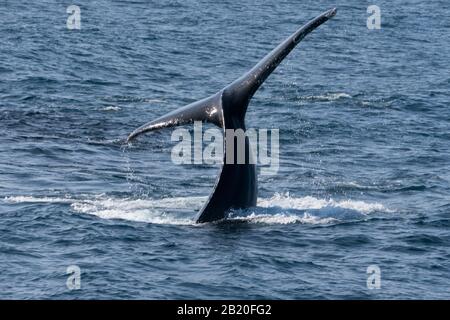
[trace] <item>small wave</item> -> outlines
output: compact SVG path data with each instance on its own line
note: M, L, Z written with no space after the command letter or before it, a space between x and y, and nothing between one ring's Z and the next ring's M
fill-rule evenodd
M165 101L166 100L158 99L144 99L143 102L152 103L164 103Z
M128 103L132 102L145 103L163 103L167 102L163 99L154 98L150 98L131 96L112 96L108 97L104 97L103 100L109 102L124 102Z
M108 106L101 109L103 111L120 111L121 109L120 107L116 106Z
M345 98L352 98L352 96L346 93L325 93L327 94L319 95L315 95L303 96L299 97L301 101L302 100L319 101L334 101Z
M156 199L111 198L104 195L91 196L84 199L78 199L67 197L47 197L17 196L5 197L5 201L11 203L55 203L68 204L75 212L93 215L103 219L119 219L156 224L189 225L195 225L194 218L197 211L201 208L207 197L179 197ZM364 219L369 213L377 211L390 212L381 204L349 200L337 201L330 199L319 199L312 197L292 197L288 194L276 194L270 198L258 198L258 207L231 212L228 221L243 221L251 223L278 224L290 224L294 223L311 224L328 224L347 220Z

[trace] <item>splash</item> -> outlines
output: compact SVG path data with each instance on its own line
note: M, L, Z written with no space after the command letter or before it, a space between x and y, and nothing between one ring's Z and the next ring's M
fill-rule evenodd
M190 212L195 213L197 209L205 199L202 197L186 197L182 198L168 198L155 200L147 199L114 199L110 198L91 201L78 201L71 204L71 207L77 212L94 215L104 219L121 219L133 221L160 224L190 225L194 224L193 216ZM195 209L187 211L185 208L193 208Z
M273 197L266 199L258 199L258 206L266 208L277 206L275 207L304 210L313 209L317 210L327 208L336 208L353 210L364 214L368 214L375 211L390 211L379 203L369 203L362 201L347 200L337 201L330 199L319 199L309 196L297 198L298 197L291 197L289 193L282 194L276 193Z
M230 219L247 221L253 223L280 224L302 223L303 224L328 224L346 221L365 220L371 212L392 212L381 204L350 200L336 201L332 199L319 199L311 196L301 197L293 197L288 194L276 194L270 198L262 198L258 199L258 207L249 210L232 212L230 215Z
M7 197L3 200L9 203L68 204L76 213L88 214L104 219L118 219L157 224L180 225L195 225L194 217L208 197L177 197L157 199L112 198L102 194L97 196L87 195L81 198L63 197L53 197L15 196ZM250 223L275 224L292 224L296 223L307 224L328 224L342 221L366 219L368 214L375 212L392 212L381 204L350 200L336 201L332 199L320 199L309 196L303 197L293 197L287 194L276 194L269 198L258 198L258 207L230 212L229 221L242 221Z

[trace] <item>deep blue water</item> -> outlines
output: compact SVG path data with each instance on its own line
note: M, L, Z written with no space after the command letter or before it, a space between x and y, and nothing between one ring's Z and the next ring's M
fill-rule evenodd
M335 1L143 1L76 0L81 9L81 30L66 29L68 1L0 1L0 298L91 299L246 298L303 299L348 299L450 298L450 58L450 5L448 1L377 1L382 16L381 30L368 30L366 23L368 2L355 0ZM250 104L246 123L253 128L278 128L280 132L280 170L276 176L260 176L258 207L237 213L224 222L194 225L192 220L212 188L219 166L196 165L178 166L171 163L171 129L151 134L127 147L122 140L138 126L176 108L212 94L248 70L271 49L310 18L337 5L338 15L306 38L263 85ZM66 267L77 264L81 270L81 290L70 291L66 286ZM366 267L376 264L381 270L381 289L368 290Z

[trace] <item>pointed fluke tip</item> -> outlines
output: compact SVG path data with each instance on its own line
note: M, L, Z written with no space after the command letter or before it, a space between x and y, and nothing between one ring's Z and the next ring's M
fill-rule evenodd
M141 128L139 128L137 129L130 134L127 138L125 142L127 144L131 143L138 135L142 133L142 132Z
M126 140L126 144L128 144L132 142L137 136L145 132L146 126L141 126L135 130L130 134L129 135Z
M335 8L337 7L333 8L329 10L325 13L325 16L330 19L335 16L337 12L337 8Z
M134 136L132 135L130 135L126 138L125 143L125 144L129 144L134 140Z

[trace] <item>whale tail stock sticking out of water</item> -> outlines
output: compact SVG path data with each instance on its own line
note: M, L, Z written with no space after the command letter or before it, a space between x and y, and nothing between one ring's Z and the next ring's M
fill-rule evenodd
M215 94L169 113L138 128L128 136L127 142L146 132L169 127L201 121L212 123L218 126L224 130L229 129L240 129L245 130L245 116L248 105L254 94L266 79L289 53L306 35L331 18L337 13L335 8L321 14L307 23L290 36L258 63L248 72ZM224 163L215 184L214 189L207 201L196 217L196 222L208 222L223 219L229 209L241 209L255 206L257 197L257 185L256 166L253 161L248 161L251 156L249 141L246 136L245 140L246 160L244 164L239 164L235 161L230 163L226 160L226 139L224 139ZM233 155L236 159L236 144L234 144L235 151Z

